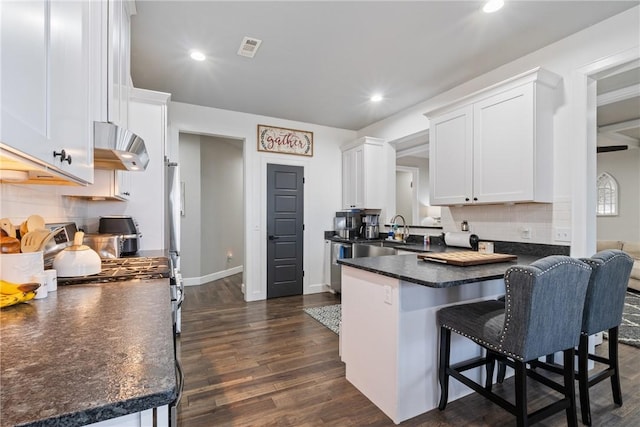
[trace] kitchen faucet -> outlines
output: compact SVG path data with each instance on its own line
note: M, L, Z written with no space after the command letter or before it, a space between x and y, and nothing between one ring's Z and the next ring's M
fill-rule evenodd
M403 238L402 240L405 244L408 234L408 230L405 219L402 215L398 214L391 219L392 225L392 227L397 228L398 224L396 222L398 218L402 219L403 233Z

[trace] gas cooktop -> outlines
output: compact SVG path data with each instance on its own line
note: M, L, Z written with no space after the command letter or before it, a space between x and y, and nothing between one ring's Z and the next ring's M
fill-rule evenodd
M85 276L71 277L58 277L58 285L64 285L94 283L103 283L119 281L159 279L164 278L169 278L171 275L169 260L165 257L133 257L129 258L102 259L102 271L97 274Z

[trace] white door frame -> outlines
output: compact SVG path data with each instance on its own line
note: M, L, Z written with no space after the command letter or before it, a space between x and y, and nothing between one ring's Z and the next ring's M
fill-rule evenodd
M603 72L623 64L640 58L640 45L619 53L608 56L577 69L573 76L573 85L575 97L574 106L572 110L575 143L572 188L572 234L571 255L577 257L591 256L595 253L597 237L596 218L596 156L597 134L596 111L597 107L596 80Z

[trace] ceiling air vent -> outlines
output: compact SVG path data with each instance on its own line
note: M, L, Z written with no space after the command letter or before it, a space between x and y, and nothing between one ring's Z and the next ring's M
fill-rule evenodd
M261 40L249 37L244 37L241 44L237 54L241 56L252 58L254 57L259 47L262 42Z

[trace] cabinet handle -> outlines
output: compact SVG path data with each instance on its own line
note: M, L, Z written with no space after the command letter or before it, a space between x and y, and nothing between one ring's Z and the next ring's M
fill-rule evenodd
M478 200L477 197L474 197L473 200L476 201Z
M131 195L130 194L129 192L124 192L123 194L127 196Z
M56 157L60 157L60 161L63 162L68 162L69 166L72 162L72 157L69 155L67 155L65 150L63 148L60 152L56 152L54 149L53 154L54 158Z
M467 197L466 199L465 197L465 201L467 201L467 202L471 200Z

